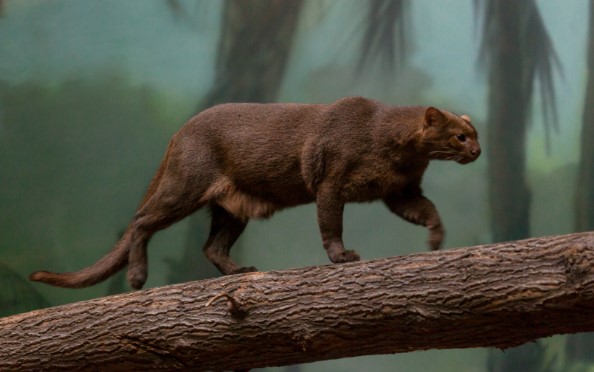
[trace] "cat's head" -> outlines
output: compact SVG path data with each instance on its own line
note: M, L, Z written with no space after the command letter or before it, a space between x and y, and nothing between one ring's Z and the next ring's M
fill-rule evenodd
M459 116L446 111L442 111L430 106L425 112L422 134L422 140L423 147L428 153L430 159L449 160L453 160L461 164L465 164L475 161L481 153L481 149L478 140L478 133L471 123L471 119L466 115Z

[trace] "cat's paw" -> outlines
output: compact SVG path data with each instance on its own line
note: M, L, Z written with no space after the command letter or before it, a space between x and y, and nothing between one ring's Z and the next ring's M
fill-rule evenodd
M344 261L342 262L352 262L361 260L359 255L356 251L352 250L346 250L344 253Z
M330 256L330 260L334 263L341 263L359 261L360 257L358 253L353 250L345 250L338 252Z
M147 272L141 268L134 267L130 267L127 274L128 281L131 287L136 290L142 289L147 279Z
M444 230L440 227L438 228L434 228L436 229L430 231L430 235L429 239L428 244L431 250L439 250L441 247L443 243L444 237Z

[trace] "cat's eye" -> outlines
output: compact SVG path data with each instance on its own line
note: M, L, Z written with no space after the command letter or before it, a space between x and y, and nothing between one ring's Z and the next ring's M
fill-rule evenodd
M465 142L466 140L466 136L463 134L457 134L456 137L460 142Z

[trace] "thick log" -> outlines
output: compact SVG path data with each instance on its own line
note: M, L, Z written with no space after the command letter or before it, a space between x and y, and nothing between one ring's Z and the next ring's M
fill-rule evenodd
M582 233L426 253L354 263L237 275L146 290L50 308L0 319L0 370L74 369L133 370L167 369L224 370L293 364L361 355L403 352L436 348L511 347L545 336L594 330L594 233Z

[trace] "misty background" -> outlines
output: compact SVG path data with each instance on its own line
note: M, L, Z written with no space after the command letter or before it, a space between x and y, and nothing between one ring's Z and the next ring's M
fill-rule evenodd
M594 53L593 2L585 0L372 0L249 0L184 1L180 0L51 0L0 0L0 278L0 316L128 291L123 274L86 290L65 290L26 281L32 270L76 271L95 262L113 246L129 222L164 153L170 137L195 113L217 103L232 101L329 103L344 96L361 95L396 105L431 105L473 117L484 152L477 162L464 166L449 162L432 162L422 183L426 196L436 203L446 227L446 248L594 229ZM594 340L588 335L554 337L504 353L485 349L431 351L338 360L284 368L293 370L478 371L534 370L569 371L586 370L594 358ZM240 265L255 266L262 271L330 263L321 245L314 204L278 212L269 220L251 222L231 253ZM149 245L149 279L145 288L220 275L201 253L210 222L206 211L201 211L155 236ZM345 245L368 259L426 251L426 229L406 223L389 212L380 202L346 206L344 225Z

